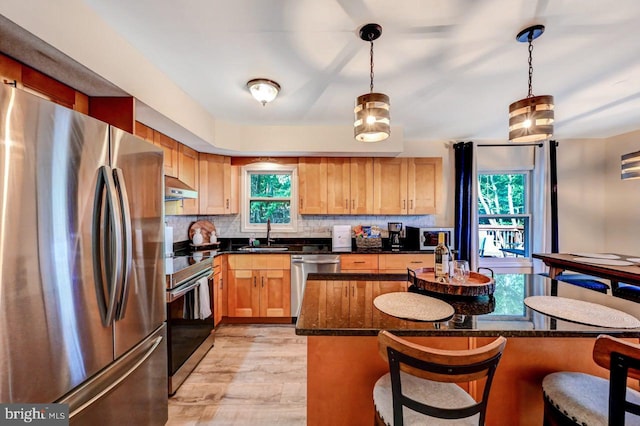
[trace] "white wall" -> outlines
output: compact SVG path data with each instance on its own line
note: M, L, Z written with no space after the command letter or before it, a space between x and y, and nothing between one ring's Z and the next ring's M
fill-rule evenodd
M577 251L582 252L602 252L606 234L605 223L605 189L606 141L602 139L588 139L584 140L559 140L558 155L558 199L559 221L559 252L565 252Z
M640 256L640 179L622 181L621 176L621 155L633 152L640 151L640 130L608 139L606 146L606 168L604 177L605 187L604 205L603 212L605 231L604 247L607 251Z

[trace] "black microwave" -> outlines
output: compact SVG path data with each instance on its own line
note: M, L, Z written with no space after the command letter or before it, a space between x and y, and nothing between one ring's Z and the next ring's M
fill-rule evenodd
M445 235L445 243L450 250L455 250L454 229L449 227L415 227L407 226L404 247L409 250L418 250L433 251L438 243L438 234L442 231Z

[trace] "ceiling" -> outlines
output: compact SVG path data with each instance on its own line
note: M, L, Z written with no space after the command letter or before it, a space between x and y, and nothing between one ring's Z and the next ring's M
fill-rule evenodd
M379 23L383 28L382 36L374 42L375 90L390 95L392 127L402 126L405 140L507 140L508 104L527 96L527 45L514 40L518 31L532 24L545 24L547 32L533 43L533 94L555 96L555 139L608 137L640 129L640 37L634 36L640 17L640 1L618 0L614 3L597 0L311 0L84 0L101 18L215 118L241 124L264 125L352 125L354 98L369 91L369 45L358 37L358 28L369 22ZM283 89L277 99L264 107L252 99L245 85L248 80L260 77L277 81Z

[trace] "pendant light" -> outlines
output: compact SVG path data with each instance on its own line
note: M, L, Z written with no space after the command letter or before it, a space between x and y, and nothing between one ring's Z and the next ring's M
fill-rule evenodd
M380 37L382 29L380 25L372 23L363 26L359 31L359 35L361 39L370 43L370 92L357 97L354 112L355 116L354 127L354 135L356 140L363 142L375 142L382 141L388 138L390 134L389 97L385 94L373 92L373 81L374 77L373 64L373 41Z
M621 156L621 180L640 179L640 151L627 154Z
M529 59L528 88L528 97L512 103L509 107L509 140L512 142L532 142L544 140L551 138L553 134L554 110L554 101L553 96L546 95L540 96L534 96L532 90L532 78L533 74L532 57L533 46L532 41L542 35L545 29L544 25L534 25L519 32L515 39L519 42L528 42Z

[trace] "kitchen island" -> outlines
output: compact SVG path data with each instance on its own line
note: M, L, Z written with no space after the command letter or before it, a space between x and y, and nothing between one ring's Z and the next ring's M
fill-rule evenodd
M537 295L554 296L580 300L610 307L640 318L640 304L536 275L513 274L496 276L496 289L492 296L465 298L428 294L451 303L455 310L455 315L442 321L420 322L393 317L378 310L372 302L377 296L385 293L409 290L409 284L405 274L309 274L301 310L296 326L296 334L308 336L307 401L307 425L371 425L374 417L372 391L375 381L389 369L378 353L376 335L383 328L410 340L439 348L464 349L479 347L501 335L509 339L494 380L487 412L487 425L539 425L542 421L543 405L541 383L545 374L561 370L583 371L606 377L607 371L595 365L592 359L593 342L599 334L609 334L638 341L640 329L604 328L577 323L548 316L528 308L524 303L525 297Z

